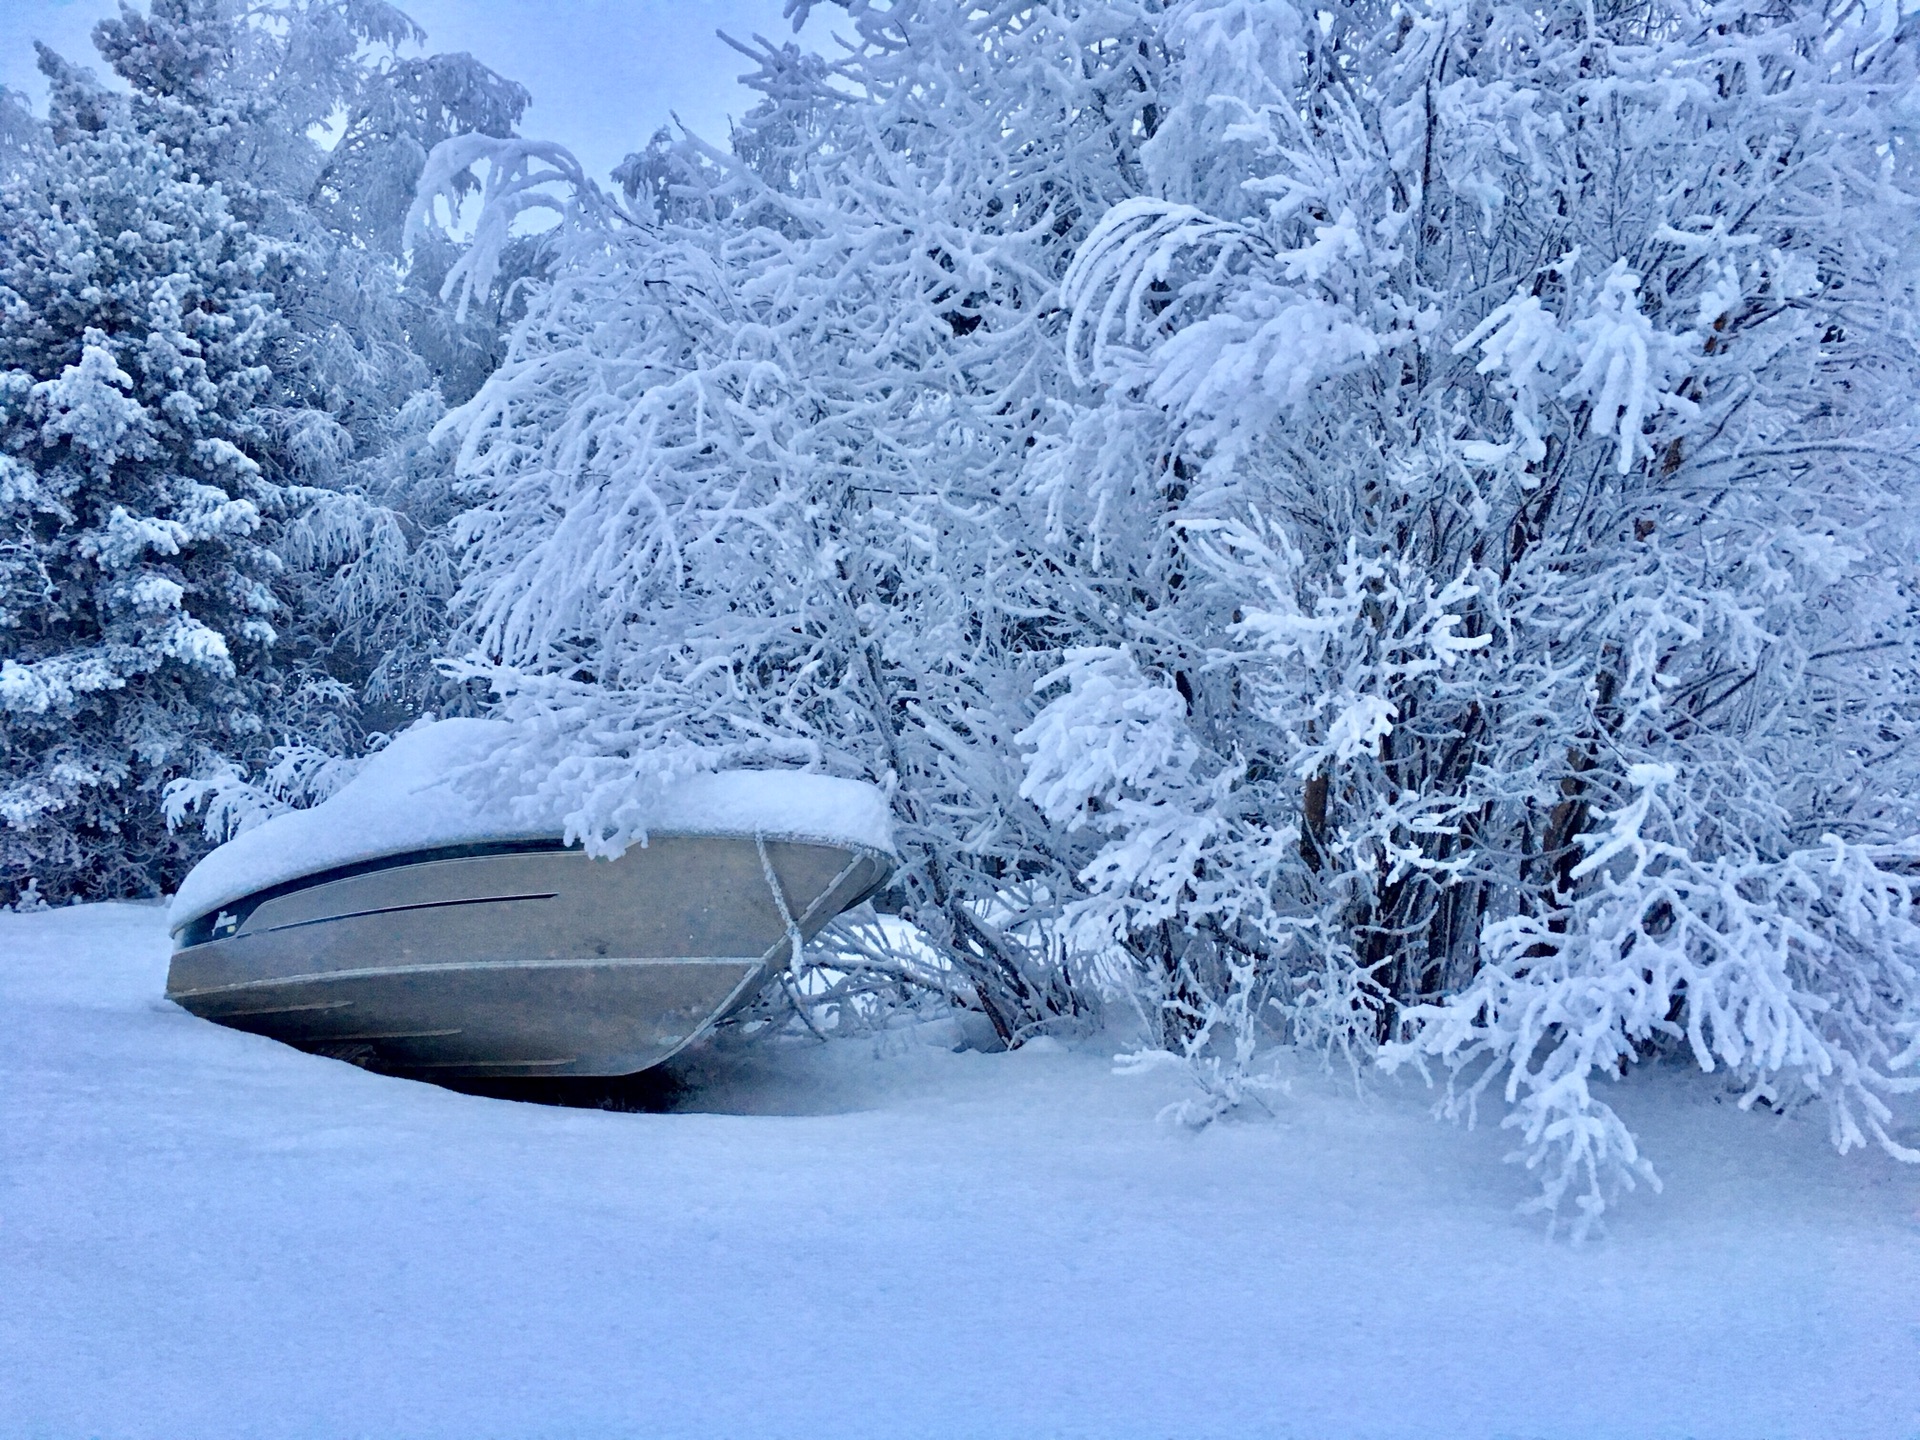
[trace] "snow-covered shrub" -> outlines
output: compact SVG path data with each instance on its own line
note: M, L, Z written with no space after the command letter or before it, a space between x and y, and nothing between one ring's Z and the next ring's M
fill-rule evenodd
M1512 915L1485 928L1482 967L1462 992L1409 1012L1414 1039L1391 1057L1439 1055L1460 1077L1447 1096L1447 1110L1470 1117L1482 1092L1500 1081L1531 1165L1543 1167L1539 1207L1552 1211L1572 1189L1582 1228L1605 1207L1607 1186L1654 1176L1625 1125L1591 1090L1595 1077L1616 1078L1651 1048L1681 1049L1705 1072L1724 1070L1742 1087L1741 1107L1824 1095L1834 1144L1843 1153L1870 1140L1900 1159L1920 1162L1920 1149L1895 1138L1887 1096L1920 1092L1920 932L1912 883L1887 864L1920 856L1852 847L1835 836L1780 857L1734 856L1703 859L1682 842L1667 796L1676 779L1673 768L1641 763L1628 771L1635 794L1583 840L1589 849L1570 877L1586 884L1556 913Z
M1064 368L1057 280L1091 221L1128 191L1152 89L1143 8L1063 2L972 10L939 0L851 8L852 49L831 63L789 49L758 52L764 103L744 121L730 156L691 140L653 147L621 169L627 200L585 192L558 152L460 142L439 152L445 172L490 158L507 215L546 185L575 223L559 232L553 273L482 391L446 422L480 505L465 521L473 667L541 740L527 760L539 786L562 793L595 846L617 847L645 833L647 795L681 770L739 764L814 766L879 782L892 792L907 863L895 893L902 915L944 955L1009 1044L1085 1006L1056 923L1088 846L1049 825L1021 792L1024 763L1014 736L1035 708L1034 690L1080 623L1041 591L1022 473L1075 389Z
M1851 6L1367 4L1311 13L1283 0L997 6L849 3L844 55L757 50L764 102L727 153L659 138L600 195L552 148L465 141L439 152L436 184L493 159L498 238L526 203L560 209L552 273L491 382L445 422L480 505L466 522L473 674L534 727L528 784L563 792L596 847L644 833L648 788L686 767L816 764L891 786L909 853L902 908L1013 1041L1102 986L1142 1008L1149 1047L1189 1063L1218 1107L1237 1102L1275 1039L1455 1070L1459 1105L1502 1078L1550 1205L1577 1186L1587 1220L1645 1164L1590 1079L1667 1051L1734 1073L1753 1097L1821 1092L1839 1140L1909 1153L1886 1098L1912 1084L1919 1013L1906 872L1916 817L1916 695L1914 17ZM452 281L488 274L483 248Z
M1890 858L1920 827L1915 555L1916 230L1914 15L1849 5L1400 3L1306 13L1283 1L1181 0L1160 15L1167 67L1140 193L1107 211L1064 280L1074 372L1104 389L1030 471L1072 587L1131 598L1093 626L1028 736L1031 790L1055 820L1103 839L1071 917L1077 933L1106 938L1167 1012L1171 1049L1253 997L1298 1037L1453 1066L1475 1095L1500 1072L1550 1202L1579 1179L1587 1218L1642 1162L1589 1079L1668 1049L1732 1070L1753 1095L1819 1089L1843 1147L1868 1137L1903 1155L1881 1097L1914 1084L1920 1009L1909 893ZM1184 963L1195 943L1248 964Z

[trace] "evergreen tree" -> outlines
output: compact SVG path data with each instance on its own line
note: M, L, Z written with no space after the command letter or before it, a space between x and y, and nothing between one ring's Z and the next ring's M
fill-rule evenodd
M11 176L25 169L45 142L44 126L36 118L21 97L4 87L0 87L0 176Z
M261 416L274 441L268 475L287 489L288 521L275 535L282 609L267 765L224 764L179 783L168 797L176 821L198 805L214 838L286 806L321 799L362 751L368 731L394 728L422 711L461 703L433 665L446 648L453 565L444 527L460 507L425 437L448 397L464 399L498 359L498 310L492 300L458 317L437 292L458 248L432 238L405 255L401 225L429 148L455 134L509 135L529 96L465 54L407 55L426 35L399 10L378 0L154 0L95 27L95 47L131 89L130 120L201 181L218 183L234 213L273 246L262 284L282 318L262 355L274 377Z
M176 158L130 123L124 103L52 61L51 144L0 189L0 720L0 899L11 900L34 882L49 899L156 894L176 882L192 854L166 830L158 801L166 782L260 748L270 696L266 674L278 563L268 545L285 493L264 471L274 446L264 407L273 383L263 360L281 325L262 282L276 254L232 214L221 191L182 173Z

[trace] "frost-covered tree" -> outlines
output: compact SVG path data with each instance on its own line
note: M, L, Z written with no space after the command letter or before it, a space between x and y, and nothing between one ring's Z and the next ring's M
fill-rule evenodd
M530 100L525 90L462 54L406 55L427 36L405 13L381 0L155 0L143 11L123 2L121 15L94 28L95 47L131 89L134 123L180 157L189 172L222 185L236 213L258 232L298 249L293 262L275 281L277 298L292 322L275 355L285 382L307 387L360 449L379 448L383 425L415 391L438 381L458 400L468 395L491 364L493 340L486 326L451 327L432 293L451 255L425 255L420 275L402 269L402 223L430 148L451 136L470 132L507 137ZM310 469L341 458L343 442L303 436Z
M1079 942L1117 956L1163 1016L1163 1043L1206 1064L1243 1059L1267 1020L1315 1041L1451 1069L1456 1112L1499 1087L1551 1207L1573 1195L1588 1223L1616 1184L1653 1173L1593 1083L1664 1052L1734 1076L1747 1103L1822 1095L1841 1150L1870 1139L1911 1160L1887 1097L1920 1088L1920 943L1911 887L1920 785L1915 523L1916 269L1915 16L1846 3L1360 4L1313 13L1279 0L1185 0L1162 11L1165 117L1142 155L1150 184L1104 217L1065 279L1071 363L1105 390L1035 471L1067 569L1136 598L1065 660L1029 744L1028 790L1056 823L1102 839L1073 920Z
M22 97L4 87L0 87L0 176L13 176L26 168L43 146L45 139L44 127L32 113Z
M1500 1085L1550 1206L1575 1197L1590 1221L1614 1185L1651 1174L1594 1081L1665 1053L1733 1074L1748 1102L1824 1096L1842 1149L1866 1139L1911 1157L1890 1098L1920 1083L1920 947L1908 878L1916 853L1915 291L1914 16L1848 4L1370 2L1313 11L1283 0L1107 5L849 1L840 56L758 51L765 102L724 154L691 140L657 143L620 170L625 203L594 191L553 147L453 142L437 151L427 190L487 158L491 236L539 203L564 212L553 273L492 380L446 423L480 506L466 522L473 668L529 726L529 782L565 795L596 847L643 834L650 788L680 769L735 763L819 765L889 785L909 850L902 906L1011 1041L1079 1004L1089 978L1141 1007L1149 1048L1186 1057L1218 1106L1234 1103L1276 1040L1450 1070L1456 1109ZM494 247L479 245L450 279L483 285Z
M275 247L262 284L282 318L263 357L273 376L261 415L275 442L270 477L288 487L289 521L274 540L282 565L277 702L268 720L275 756L267 770L223 765L174 790L175 818L202 802L213 835L284 805L321 798L368 731L389 728L425 708L458 702L432 664L445 649L453 564L443 527L460 506L423 439L448 397L468 396L498 357L497 303L457 319L436 291L458 250L443 240L404 253L401 226L429 149L448 137L471 132L509 136L529 96L465 54L409 55L426 37L404 13L381 0L154 0L95 27L95 47L131 89L130 120L189 173L220 186L235 214Z
M1065 370L1057 281L1095 218L1132 190L1155 87L1144 8L1103 2L960 7L943 0L850 7L849 50L831 62L788 48L756 51L764 97L724 154L694 141L655 145L620 171L631 209L586 191L550 147L492 148L489 213L495 234L551 180L565 180L578 224L498 371L449 425L461 438L460 469L482 501L466 522L475 664L546 749L530 758L598 845L619 846L643 833L651 791L679 770L741 763L815 766L880 782L891 790L909 860L895 892L902 911L956 967L966 990L1009 1043L1084 1005L1052 920L1074 890L1078 837L1058 836L1020 792L1023 769L1015 734L1034 708L1033 687L1076 626L1040 595L1021 471L1075 389ZM479 158L485 147L455 143L440 154L442 174Z
M263 359L279 322L262 281L273 251L230 213L222 193L183 174L174 157L128 122L123 102L56 68L51 120L52 141L0 186L0 903L33 885L50 898L155 894L177 880L187 855L162 822L159 791L170 780L258 750L270 696L266 668L278 564L265 541L284 494L262 468L274 444L261 412L273 385Z

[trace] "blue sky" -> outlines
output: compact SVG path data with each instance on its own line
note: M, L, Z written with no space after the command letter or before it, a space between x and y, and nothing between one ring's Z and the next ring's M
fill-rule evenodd
M724 144L728 115L737 116L753 103L753 95L735 82L748 64L714 35L718 28L744 40L756 32L778 42L793 33L782 15L782 0L398 0L429 33L429 49L468 52L527 87L535 98L522 132L569 145L594 174L603 176L675 111L696 132ZM95 61L87 33L96 20L117 10L116 0L0 0L0 83L42 100L45 90L34 68L31 41L41 38L72 59ZM819 44L831 16L818 14L807 26L806 40Z

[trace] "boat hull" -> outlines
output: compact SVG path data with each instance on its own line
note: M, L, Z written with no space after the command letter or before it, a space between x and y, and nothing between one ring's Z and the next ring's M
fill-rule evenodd
M789 918L804 939L886 881L887 857L860 848L783 840L663 835L608 862L554 841L473 846L390 857L281 885L197 919L178 932L167 995L196 1015L312 1050L355 1058L381 1070L450 1077L626 1075L656 1065L755 994L790 952Z

